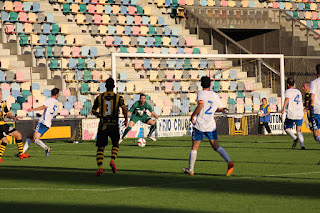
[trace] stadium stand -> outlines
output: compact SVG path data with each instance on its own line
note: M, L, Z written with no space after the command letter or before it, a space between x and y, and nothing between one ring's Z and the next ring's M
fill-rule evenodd
M192 34L172 19L168 19L168 15L176 6L183 5L237 7L252 7L260 6L284 8L295 17L316 29L319 15L316 11L318 7L316 3L271 2L261 4L256 1L230 1L162 0L141 2L134 0L56 0L42 1L35 0L31 1L0 1L2 30L0 48L1 54L1 66L0 77L3 100L7 101L12 113L22 117L31 116L26 111L32 104L36 106L42 103L46 97L50 97L50 90L56 86L63 88L59 101L61 101L60 118L71 116L88 116L91 112L93 97L97 94L106 90L103 81L109 77L111 65L110 58L98 64L98 56L110 54L112 52L138 53L189 54L213 54L218 52ZM232 67L230 62L217 60L213 62L205 59L192 60L186 59L164 59L160 61L144 60L136 59L124 69L118 71L118 92L123 94L126 102L130 105L137 100L137 93L144 88L149 88L147 99L159 115L188 115L195 107L195 92L200 89L199 80L201 76L208 75L215 80L211 88L220 94L224 106L228 107L230 113L250 113L258 111L261 97L265 97L269 99L271 110L275 111L280 108L281 102L276 94L272 94L268 88L263 88L261 83L257 83L254 78L247 77L246 73L239 68ZM146 84L140 85L134 80L149 79ZM30 69L32 69L32 85L31 83ZM189 91L185 95L179 91Z

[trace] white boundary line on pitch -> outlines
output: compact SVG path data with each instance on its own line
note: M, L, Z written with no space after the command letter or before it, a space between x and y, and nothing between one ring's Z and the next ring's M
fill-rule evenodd
M13 188L0 188L0 190L21 190L42 191L93 191L97 192L97 191L101 192L116 191L126 190L140 188L146 188L162 186L168 186L184 184L190 183L203 182L208 181L206 180L195 180L193 181L187 181L175 183L171 183L154 185L142 186L124 187L120 188L102 189L92 189L78 188L80 189L74 188L24 188L26 187L22 188L17 187ZM276 177L287 176L298 175L313 174L320 173L320 171L316 172L293 173L282 174L272 175L258 176L238 177L236 176L227 178L225 180L242 179L257 178Z

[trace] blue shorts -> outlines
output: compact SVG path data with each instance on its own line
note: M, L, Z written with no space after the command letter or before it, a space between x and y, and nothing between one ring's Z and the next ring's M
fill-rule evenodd
M294 120L286 118L285 122L284 126L285 124L285 129L289 128L293 128L294 124L296 124L296 126L302 126L303 123L303 119Z
M313 114L312 117L312 121L313 129L315 130L319 130L320 128L320 114Z
M218 139L217 130L215 130L211 132L204 132L200 131L195 128L193 128L192 136L192 140L197 141L201 141L203 140L203 136L205 136L206 139L211 140Z
M43 124L38 122L38 123L35 129L35 133L36 132L42 133L41 134L42 137L43 135L49 128Z

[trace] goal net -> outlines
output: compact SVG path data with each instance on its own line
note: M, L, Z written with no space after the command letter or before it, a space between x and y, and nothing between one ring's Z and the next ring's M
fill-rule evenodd
M256 115L260 108L262 98L266 97L273 113L280 112L282 104L284 100L284 91L285 87L284 80L284 57L280 54L213 54L207 55L185 54L163 54L113 53L111 56L111 75L116 81L116 92L123 95L126 103L129 109L134 102L138 101L141 93L146 94L147 101L152 107L157 115L161 117L158 121L157 129L156 133L158 137L165 136L173 136L190 135L191 129L189 118L197 105L196 100L197 92L201 90L200 80L202 76L209 76L212 80L211 89L220 95L224 107L228 108L228 117L240 118L244 116ZM139 123L129 137L145 137L148 132L147 127ZM248 121L248 128L250 128L250 121Z

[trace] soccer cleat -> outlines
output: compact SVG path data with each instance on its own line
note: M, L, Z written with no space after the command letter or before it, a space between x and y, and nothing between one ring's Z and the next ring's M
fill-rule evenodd
M109 165L110 165L111 168L113 173L117 173L117 169L115 164L112 160Z
M299 138L295 139L292 145L293 150L296 146L298 141L298 139Z
M189 174L190 176L194 176L194 171L193 170L189 170L189 168L182 168L182 170L185 174Z
M102 176L103 174L103 169L98 169L95 174L95 176Z
M305 147L303 146L302 145L301 150L305 150Z
M153 141L157 141L157 139L153 136L149 136L147 137Z
M1 158L0 156L0 163L5 163Z
M231 176L233 173L234 168L233 170L234 167L234 164L231 160L228 164L228 168L226 176Z
M19 157L20 159L29 158L31 156L26 154L27 153L22 153Z
M122 144L120 143L124 141L122 140L124 139L120 138L118 144Z
M45 157L49 157L49 155L52 150L52 148L51 147L47 147L49 148L45 151L46 155Z

